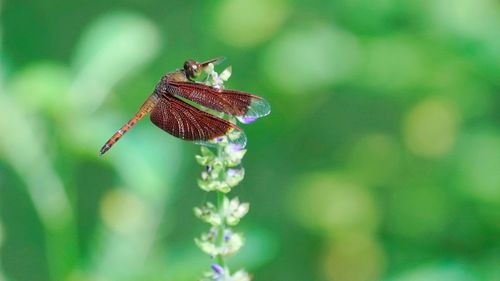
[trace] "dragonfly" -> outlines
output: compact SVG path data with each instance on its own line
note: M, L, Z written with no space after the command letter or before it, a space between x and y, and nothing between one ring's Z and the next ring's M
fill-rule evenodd
M177 138L202 144L213 144L225 140L229 143L233 143L244 147L246 143L246 137L243 131L235 124L223 118L224 115L236 117L240 122L247 124L270 113L270 104L263 98L253 94L236 90L224 89L218 85L212 86L195 80L208 68L221 62L225 58L219 57L201 63L191 59L185 61L183 68L165 74L156 85L152 93L146 100L135 115L117 131L109 139L100 150L100 155L104 154L140 120L148 114L152 123L163 130Z

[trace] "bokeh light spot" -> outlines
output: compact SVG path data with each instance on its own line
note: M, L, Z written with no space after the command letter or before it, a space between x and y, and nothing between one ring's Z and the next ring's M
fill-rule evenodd
M279 28L283 23L287 17L289 8L287 4L284 0L275 1L257 0L233 0L222 2L215 12L215 35L229 45L240 47L252 47L261 43L271 37Z
M357 234L351 235L332 241L322 262L322 267L325 280L338 281L363 281L378 280L383 271L385 260L385 255L381 245L371 237L366 235Z
M329 25L307 25L291 31L276 40L269 48L263 58L262 63L264 70L271 82L286 93L298 93L311 95L316 94L316 90L347 80L356 69L359 57L359 47L356 37L349 33Z
M469 136L465 136L460 151L461 151L459 165L462 188L467 194L471 195L475 198L480 199L486 202L500 203L500 136L487 132L481 132Z
M290 212L300 223L306 227L336 235L342 235L353 232L362 231L366 231L371 232L377 228L379 222L378 209L373 199L368 191L355 184L343 179L339 176L335 176L326 174L319 174L306 177L299 182L291 194L290 203Z
M101 202L100 209L101 216L105 225L117 233L128 234L143 230L144 226L148 225L147 219L149 218L146 207L140 199L134 195L124 190L116 189L117 190L112 190L106 193Z
M349 159L349 169L355 174L356 178L360 179L367 184L374 185L384 183L392 177L396 176L400 167L400 154L399 148L395 139L387 135L381 134L370 134L363 137L357 142L353 144Z
M457 113L450 103L442 100L432 98L424 101L418 104L407 113L404 125L404 135L407 146L409 150L417 155L426 157L435 158L441 157L451 149L455 141L458 128L458 118Z
M421 48L418 47L418 42L409 42L407 38L397 37L373 40L366 44L364 51L364 58L361 81L367 83L368 86L381 90L382 93L391 94L395 94L400 97L404 97L408 94L401 95L400 89L409 89L421 83L424 81L426 70L426 63L425 56Z

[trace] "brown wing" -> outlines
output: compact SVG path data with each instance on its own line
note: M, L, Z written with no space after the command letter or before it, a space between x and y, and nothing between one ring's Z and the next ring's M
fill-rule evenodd
M201 142L208 142L224 136L233 130L238 131L238 137L228 141L244 146L246 139L244 133L235 125L230 122L207 113L196 108L173 96L163 95L151 113L150 118L153 123L160 128L174 136L185 140Z
M214 110L238 117L238 119L244 123L248 123L260 117L266 116L270 111L270 104L263 98L249 93L233 90L220 90L203 84L190 82L168 82L173 88L172 93L185 98Z

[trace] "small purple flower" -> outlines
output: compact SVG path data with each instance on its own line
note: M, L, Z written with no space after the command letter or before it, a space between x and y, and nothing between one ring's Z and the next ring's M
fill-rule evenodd
M240 117L237 117L240 122L244 124L248 124L253 122L258 119L256 118L258 117L252 116L244 116Z
M241 144L235 143L231 143L229 144L228 145L228 149L229 151L235 153L233 152L237 152L243 149L243 146Z
M224 241L227 241L231 238L232 232L228 230L227 229L224 233Z
M221 275L224 274L224 269L218 264L215 263L211 265L212 270L217 274Z
M239 174L240 172L240 170L238 169L233 169L231 168L227 170L227 176L229 177L233 177Z

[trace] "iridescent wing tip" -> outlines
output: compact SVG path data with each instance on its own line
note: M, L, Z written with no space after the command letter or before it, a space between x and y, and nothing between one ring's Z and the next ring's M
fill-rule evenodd
M263 98L253 98L251 101L250 105L249 105L246 113L242 116L237 116L237 118L240 122L244 124L248 124L253 122L259 118L269 115L271 111L271 107L269 103Z

